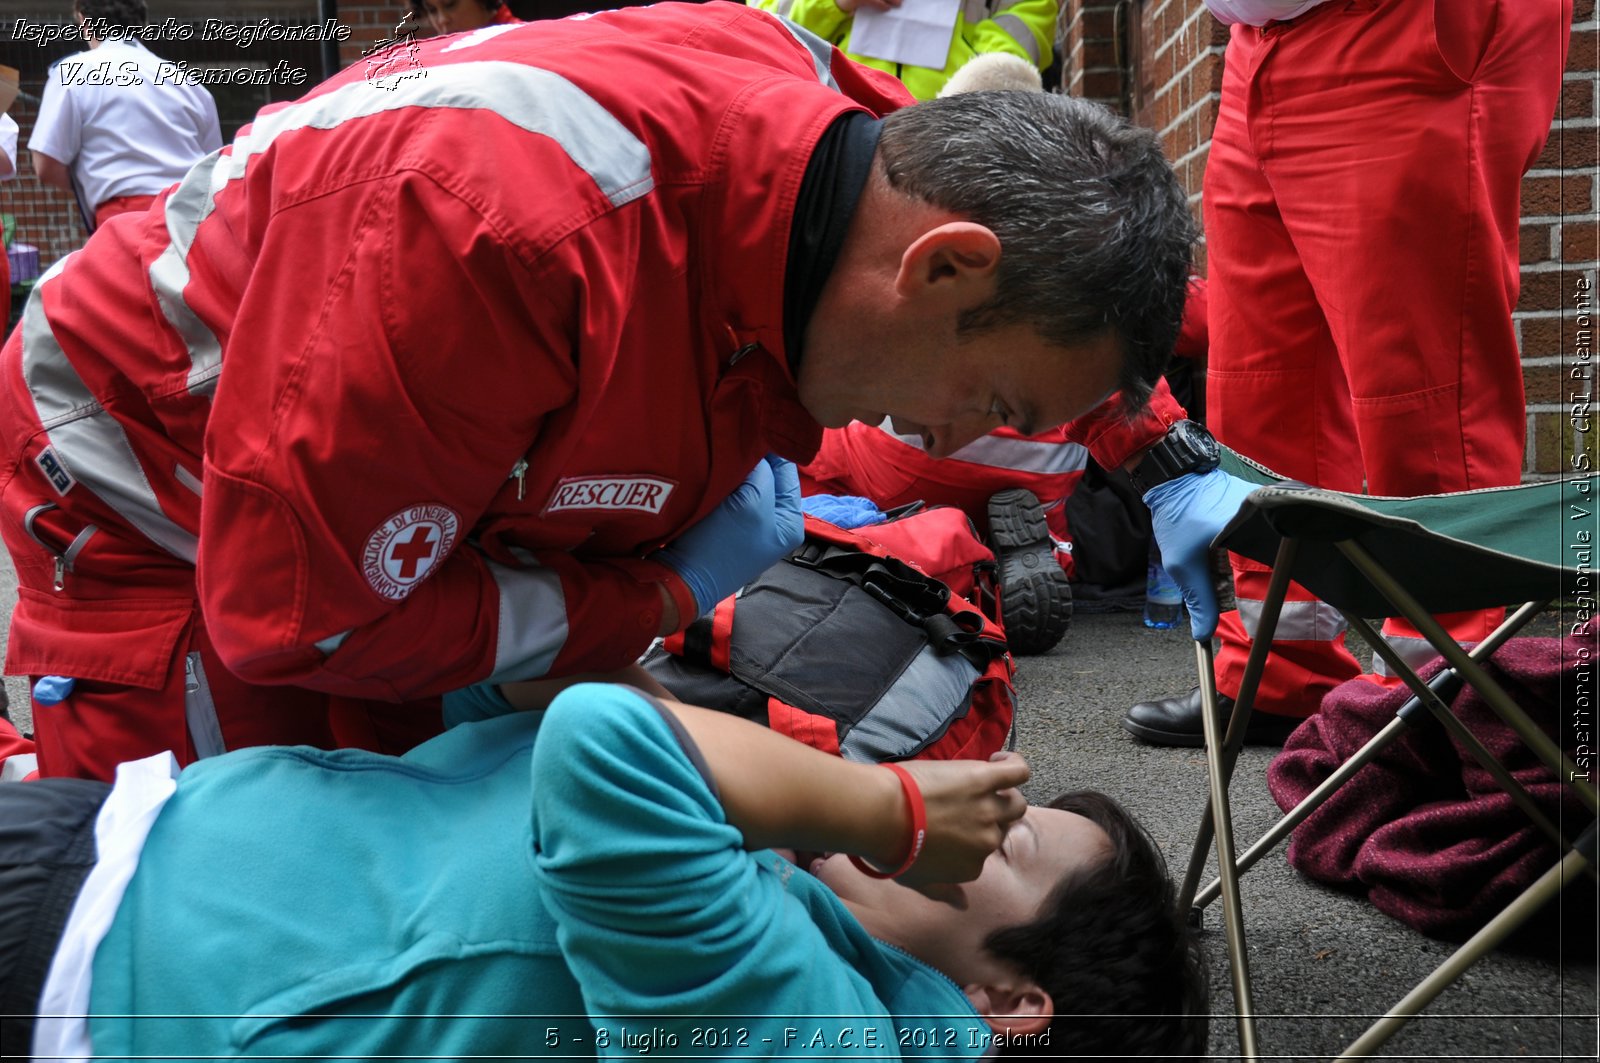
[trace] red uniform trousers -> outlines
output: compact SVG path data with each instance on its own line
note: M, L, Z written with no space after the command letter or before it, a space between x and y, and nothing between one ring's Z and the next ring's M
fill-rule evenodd
M1203 187L1212 337L1208 398L1210 427L1225 444L1289 477L1340 491L1409 496L1514 484L1520 479L1526 427L1522 372L1511 316L1519 290L1518 228L1521 178L1546 141L1560 89L1572 9L1571 0L1330 0L1297 20L1258 28L1235 25L1226 58L1222 100ZM1261 708L1295 716L1315 711L1327 689L1360 673L1336 613L1293 585L1260 689ZM1217 677L1223 693L1236 694L1267 578L1264 566L1233 558L1241 611L1223 615ZM1481 639L1501 615L1498 611L1440 618L1463 643ZM1385 632L1409 658L1432 656L1411 626L1389 622Z
M145 211L152 205L156 197L152 195L133 195L113 197L97 205L94 214L95 225L97 229L102 226L111 218L121 214Z

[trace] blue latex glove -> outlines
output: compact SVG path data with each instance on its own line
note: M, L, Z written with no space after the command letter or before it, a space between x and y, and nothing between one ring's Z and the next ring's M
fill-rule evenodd
M803 498L802 505L805 513L829 522L840 528L853 529L882 522L885 518L884 513L868 497L820 494Z
M54 675L42 676L35 682L32 692L33 699L40 705L56 705L69 697L75 686L75 678Z
M1209 555L1212 541L1238 512L1244 499L1259 486L1216 469L1208 473L1189 473L1152 488L1142 497L1151 510L1154 533L1159 547L1163 566L1182 590L1190 616L1193 639L1208 639L1215 631L1220 613L1215 593Z
M797 468L793 463L769 454L755 466L744 482L713 511L679 537L650 556L670 568L688 585L701 616L801 544L805 535Z

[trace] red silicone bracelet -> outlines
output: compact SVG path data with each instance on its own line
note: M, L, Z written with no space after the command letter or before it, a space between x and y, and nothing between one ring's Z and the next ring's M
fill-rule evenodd
M885 879L895 878L907 872L914 864L920 855L926 838L927 826L925 803L919 788L910 773L896 762L880 765L896 773L911 811L911 831L907 854L900 866L894 870L886 872L878 870L856 855L851 854L849 858L853 865L864 874L872 878Z

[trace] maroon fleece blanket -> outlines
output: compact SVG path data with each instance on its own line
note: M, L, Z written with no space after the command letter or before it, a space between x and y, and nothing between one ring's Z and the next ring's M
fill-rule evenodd
M1307 877L1365 894L1377 908L1431 936L1460 940L1475 931L1555 862L1560 852L1499 787L1491 775L1431 719L1388 746L1295 830L1287 857ZM1488 670L1523 710L1562 745L1574 719L1594 719L1596 675L1600 673L1595 620L1565 638L1511 639L1489 662ZM1294 733L1268 771L1269 792L1287 812L1380 730L1410 697L1409 688L1388 689L1358 678L1331 690L1318 712ZM1547 816L1575 839L1590 819L1581 802L1546 768L1470 687L1453 700L1454 713L1527 790ZM1443 664L1436 660L1422 675L1430 678Z

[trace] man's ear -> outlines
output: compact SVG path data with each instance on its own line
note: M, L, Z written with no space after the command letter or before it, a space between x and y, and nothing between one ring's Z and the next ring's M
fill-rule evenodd
M1046 1029L1054 1014L1053 1001L1047 992L1035 982L1027 981L1012 986L970 985L963 987L966 995L976 1009L994 1031L1014 1035L1040 1032Z
M915 239L904 251L895 281L896 294L909 299L932 289L965 291L969 283L978 282L986 286L998 268L1001 250L1000 241L993 231L985 226L965 221L949 221L931 228Z

